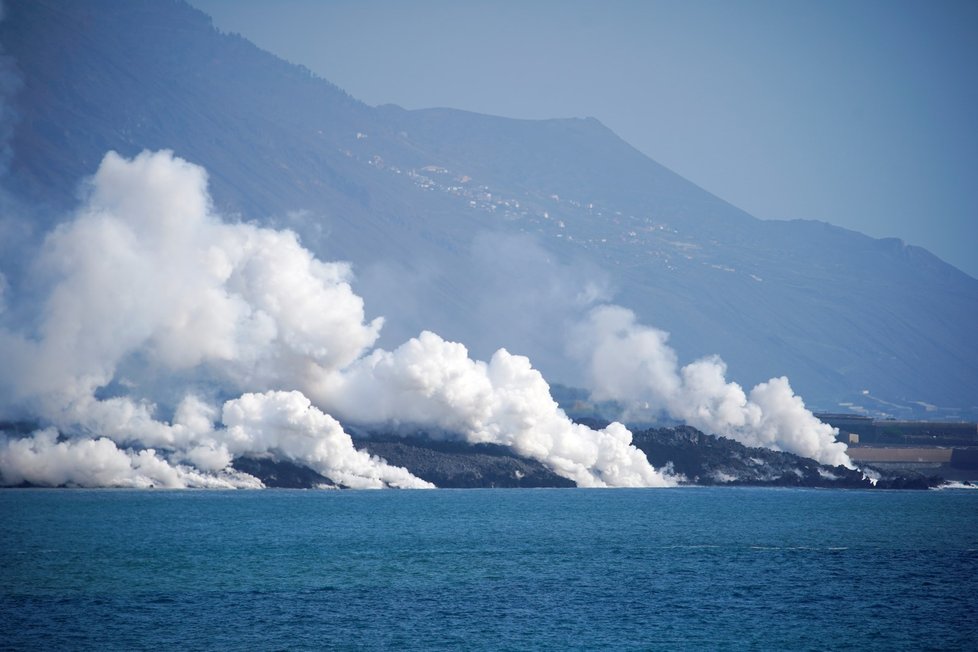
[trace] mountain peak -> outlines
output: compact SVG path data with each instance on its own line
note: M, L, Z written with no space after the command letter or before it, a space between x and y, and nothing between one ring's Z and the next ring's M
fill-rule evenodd
M739 379L751 383L786 374L812 404L834 411L841 404L898 415L913 415L919 403L973 409L978 390L978 348L972 332L978 300L978 282L920 249L813 222L759 221L655 162L629 145L594 117L521 121L449 109L406 110L391 104L371 108L311 72L265 53L238 35L219 33L206 15L181 1L8 2L0 37L23 82L8 104L21 118L12 128L9 188L24 202L52 206L47 224L55 223L74 203L78 181L93 172L108 149L131 156L145 149L167 149L208 169L215 204L222 213L294 229L319 256L351 260L370 311L386 315L392 339L431 327L487 356L499 345L529 355L555 380L573 381L562 330L579 296L611 298L634 309L642 321L665 329L683 360L719 352ZM527 272L515 288L495 282L500 267Z

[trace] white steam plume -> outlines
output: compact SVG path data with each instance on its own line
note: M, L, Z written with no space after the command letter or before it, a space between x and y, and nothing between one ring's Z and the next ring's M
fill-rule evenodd
M38 432L27 438L5 440L0 447L0 482L17 483L143 486L225 486L255 481L230 471L229 463L239 455L265 456L302 463L345 486L427 487L428 483L357 450L337 422L318 408L336 409L341 417L368 423L404 423L452 430L468 440L503 443L585 486L670 484L630 442L630 433L617 423L600 432L571 423L550 397L548 386L525 358L499 351L488 364L470 360L464 348L427 332L392 352L363 353L377 338L381 321L364 322L363 301L351 290L347 265L319 261L299 244L294 233L221 222L212 212L203 169L164 152L144 153L130 160L108 153L92 180L89 198L74 218L47 236L36 270L50 290L29 326L1 328L0 413L26 412L61 430ZM169 422L156 417L160 397L178 403ZM210 396L248 392L218 408Z
M738 383L725 381L726 365L718 356L700 359L680 368L675 351L667 345L668 333L640 325L630 310L616 306L600 306L593 309L584 323L574 333L574 353L587 361L592 393L596 400L617 400L658 413L665 413L704 431L729 437L746 445L789 452L814 459L823 464L853 467L844 444L835 440L836 430L816 418L793 392L786 377L775 378L754 387L748 396Z
M216 379L223 390L265 390L303 382L348 364L376 339L380 320L364 324L362 300L351 291L347 265L321 262L300 246L293 233L223 223L211 214L204 170L163 152L141 154L131 161L109 152L92 181L90 198L74 219L55 230L46 240L37 267L52 286L32 332L0 331L0 356L7 362L0 383L8 408L21 408L77 436L68 442L53 442L49 434L39 432L24 442L6 441L0 473L6 483L206 486L209 482L179 468L182 461L216 478L227 474L232 455L272 453L333 473L340 482L358 486L430 486L406 472L359 453L339 426L291 394L292 412L269 410L270 422L262 429L252 416L227 429L213 429L215 409L188 397L176 411L172 425L155 419L151 397L138 398L142 389L152 390L155 375ZM95 394L116 378L123 364L134 374L125 380L131 395L100 400ZM53 461L46 474L24 475L20 468L41 468L46 457ZM92 472L70 473L71 460ZM141 449L151 448L167 452L167 460ZM281 396L270 394L268 404L283 404ZM109 445L114 442L134 447L126 452ZM313 444L296 435L303 428ZM151 461L158 474L146 472Z
M493 443L509 446L520 455L539 460L559 474L575 481L580 486L666 486L675 483L652 468L643 452L631 445L631 433L617 422L599 431L571 422L550 395L549 387L539 372L532 368L528 359L500 349L488 363L471 360L464 345L445 341L432 332L425 332L391 352L378 350L359 360L342 373L332 376L314 395L344 418L363 423L422 425L438 427L448 436L459 436L472 443Z
M225 403L223 410L223 422L227 427L227 435L219 445L226 446L231 454L255 454L267 452L278 458L304 464L323 475L352 488L379 488L387 486L404 488L433 487L430 483L422 483L405 469L389 465L382 460L354 448L352 441L335 419L319 410L299 391L259 394L245 394L239 398Z
M142 153L131 161L109 152L93 179L91 197L74 220L56 229L45 242L39 265L54 286L45 304L36 338L18 341L13 358L25 364L6 395L17 401L40 399L56 405L68 405L111 381L120 363L137 351L145 364L177 372L204 364L234 388L269 389L294 378L302 379L349 363L376 339L381 321L363 324L363 301L350 289L348 265L318 261L298 243L294 234L241 224L224 224L211 214L203 169L164 153Z
M54 428L38 431L29 437L13 439L0 436L0 477L6 485L30 484L44 486L167 488L197 487L208 488L257 488L262 486L260 481L250 475L227 469L217 474L205 474L184 465L172 465L157 455L153 448L136 451L119 449L113 441L104 437L58 441L58 433Z

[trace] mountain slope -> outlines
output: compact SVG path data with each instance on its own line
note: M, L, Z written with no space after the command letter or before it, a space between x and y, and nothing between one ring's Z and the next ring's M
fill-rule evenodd
M352 260L370 313L388 315L385 344L395 343L425 327L465 342L482 358L501 345L529 355L553 379L574 383L575 368L566 359L560 326L579 311L589 285L636 311L644 322L668 330L683 361L718 352L729 364L731 375L746 385L785 373L811 405L832 410L842 401L905 416L916 402L978 410L978 345L973 335L978 309L978 282L923 250L895 240L877 240L823 223L758 221L645 157L593 119L520 121L444 109L407 111L394 106L368 107L299 67L280 61L237 36L219 34L205 15L179 1L36 2L9 1L0 29L0 43L15 63L22 87L9 100L17 117L9 144L13 153L6 185L24 202L43 206L48 225L74 204L79 178L92 173L106 149L132 155L145 148L166 148L209 169L215 202L223 213L293 228L323 258Z

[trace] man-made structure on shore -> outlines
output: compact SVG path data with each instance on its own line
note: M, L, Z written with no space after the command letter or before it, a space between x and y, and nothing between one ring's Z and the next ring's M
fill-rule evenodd
M849 444L848 454L854 462L892 471L909 471L937 475L954 480L978 480L978 422L903 421L873 418L854 414L817 414L819 419L839 429L838 439Z

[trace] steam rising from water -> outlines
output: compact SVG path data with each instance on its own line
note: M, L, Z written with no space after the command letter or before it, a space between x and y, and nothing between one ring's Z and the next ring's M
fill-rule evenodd
M301 463L344 485L359 487L430 487L407 471L356 450L339 423L321 409L352 421L439 428L471 441L503 443L585 486L670 484L631 443L631 434L617 423L599 432L570 422L550 397L548 385L527 359L499 350L488 364L471 360L464 347L425 332L393 351L365 352L376 340L382 321L365 321L362 299L352 292L348 265L319 261L299 244L294 233L223 222L212 214L204 170L164 152L145 152L130 161L110 152L91 181L88 199L74 218L47 236L35 270L48 292L27 325L0 329L2 415L26 414L53 426L24 438L0 438L0 479L4 483L135 486L257 486L258 480L229 468L230 460L239 455L266 456ZM240 397L222 403L217 397L242 392Z
M640 325L631 311L617 306L600 306L593 309L585 322L576 331L574 340L587 345L575 347L575 354L585 359L588 366L593 396L599 400L619 400L655 413L666 413L706 432L724 435L748 446L762 447L794 453L830 465L843 465L853 469L844 444L835 440L835 429L817 419L794 393L785 377L773 378L754 387L748 396L737 382L726 382L726 365L717 355L703 358L679 368L676 352L667 345L668 333Z
M230 468L238 456L266 457L300 463L343 485L354 487L430 487L407 471L356 449L333 414L349 423L426 430L438 436L505 445L583 486L666 486L675 480L654 469L620 423L598 431L571 422L552 399L547 383L527 358L499 349L487 363L471 359L465 347L426 331L391 351L373 349L383 321L365 319L363 300L352 291L348 265L317 260L291 232L223 222L211 210L205 170L164 152L144 152L130 161L109 152L90 182L88 198L73 218L47 235L33 272L45 298L37 306L19 306L29 320L0 327L0 416L30 416L49 427L22 438L0 436L0 484L239 487L260 486L259 480ZM844 445L833 442L832 429L816 420L781 377L756 386L747 397L738 384L725 382L725 367L719 358L706 358L680 368L663 332L639 326L627 309L607 306L594 309L577 333L578 355L588 361L596 397L643 402L705 430L730 436L744 443L796 452L829 464L849 464Z
M653 469L642 452L631 445L631 433L617 422L599 432L571 422L552 399L547 383L527 358L499 349L488 363L470 360L464 345L445 341L433 333L425 332L391 352L377 351L359 360L317 392L323 402L331 404L342 417L358 422L426 424L442 429L446 436L462 437L472 443L495 443L512 447L518 454L539 460L559 474L575 481L580 486L665 486L670 481Z
M58 432L53 428L46 428L27 438L3 440L0 444L0 472L4 484L15 485L27 482L37 485L61 485L91 487L108 486L143 488L154 487L176 488L190 486L216 488L260 487L261 483L253 477L230 470L215 474L205 474L183 465L172 465L162 458L152 449L137 451L119 449L109 438L81 438L59 441Z

